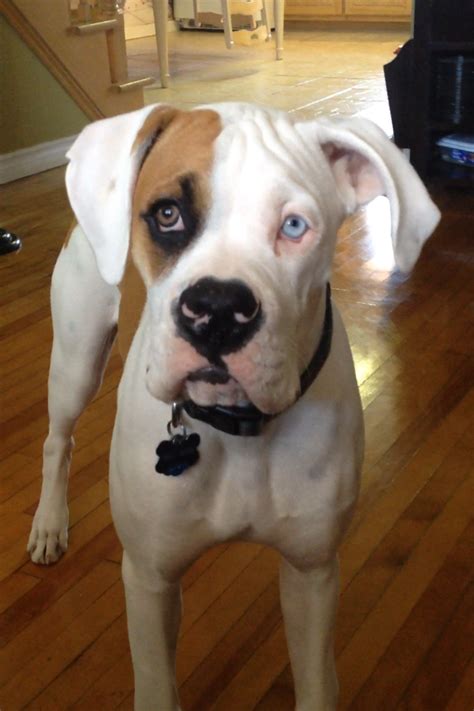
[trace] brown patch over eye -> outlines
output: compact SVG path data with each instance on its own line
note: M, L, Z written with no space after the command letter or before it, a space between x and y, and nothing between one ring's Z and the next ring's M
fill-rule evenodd
M209 181L213 157L213 145L222 128L219 115L215 111L198 109L190 112L176 110L164 112L158 109L143 134L150 130L157 139L152 141L144 157L138 176L133 199L132 234L132 257L147 286L174 263L179 256L199 235L204 226L211 199ZM140 140L149 140L142 134Z

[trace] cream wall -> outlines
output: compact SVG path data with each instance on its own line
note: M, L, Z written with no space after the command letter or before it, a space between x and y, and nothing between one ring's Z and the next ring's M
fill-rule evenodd
M77 134L89 121L85 114L81 111L61 86L4 19L0 16L0 154L10 153L14 151Z

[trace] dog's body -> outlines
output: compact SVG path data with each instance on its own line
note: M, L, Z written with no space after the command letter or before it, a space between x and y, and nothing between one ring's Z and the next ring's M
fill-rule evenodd
M136 689L136 711L175 711L179 708L174 679L174 659L180 607L179 578L188 565L212 544L237 538L270 544L282 553L281 594L299 711L322 711L336 707L337 685L332 650L332 633L337 597L337 549L356 501L363 446L362 413L347 336L336 308L332 307L333 327L329 354L315 380L300 398L300 377L316 350L326 326L328 278L337 228L346 213L377 194L388 192L393 203L395 254L404 268L411 266L439 216L410 167L382 135L367 124L293 124L282 114L237 104L185 112L159 106L93 125L81 135L72 150L67 186L79 223L59 257L53 280L52 302L55 333L49 386L50 432L45 444L43 489L28 548L35 562L54 562L67 547L67 476L75 422L99 386L118 320L119 342L126 357L110 458L110 496L114 521L124 548L123 571ZM250 402L271 417L257 437L232 436L184 415L185 427L200 435L199 461L176 477L155 473L156 446L166 438L172 403L186 398L203 405L247 406ZM410 198L419 202L411 209L405 204Z

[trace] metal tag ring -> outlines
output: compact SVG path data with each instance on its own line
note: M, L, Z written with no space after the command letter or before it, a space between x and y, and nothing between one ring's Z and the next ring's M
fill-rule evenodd
M177 402L173 402L172 404L171 421L173 428L178 428L178 427L181 423L181 409L182 411L181 405Z
M187 432L185 427L184 424L180 423L175 427L173 424L172 420L170 420L167 425L167 431L170 437L175 437L178 433L180 436L185 437L187 436ZM176 429L180 429L179 433L176 432Z

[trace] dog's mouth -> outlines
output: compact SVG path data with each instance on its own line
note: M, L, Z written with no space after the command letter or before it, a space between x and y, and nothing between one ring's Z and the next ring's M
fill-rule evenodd
M227 384L232 376L223 368L212 366L202 368L190 373L187 378L188 381L193 382L201 381L212 385L223 384Z
M249 404L249 399L245 391L234 377L226 369L216 366L207 366L199 369L188 374L184 384L184 395L192 400L197 404L203 406L212 406L216 405L233 406L245 406Z

